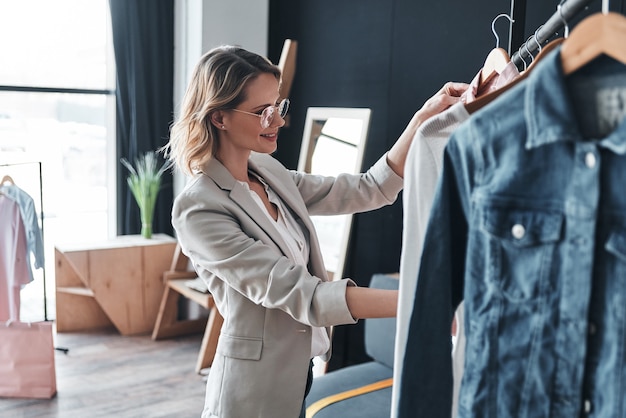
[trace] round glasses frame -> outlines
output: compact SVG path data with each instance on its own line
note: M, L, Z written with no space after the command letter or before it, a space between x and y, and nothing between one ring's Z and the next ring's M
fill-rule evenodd
M290 101L285 98L277 105L272 105L265 108L260 114L256 113L249 112L237 109L230 109L233 111L254 116L259 117L260 119L260 124L263 129L265 129L269 127L273 121L277 110L278 114L281 118L285 118L288 112Z

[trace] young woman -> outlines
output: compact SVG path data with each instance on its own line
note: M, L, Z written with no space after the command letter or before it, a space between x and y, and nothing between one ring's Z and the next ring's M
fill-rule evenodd
M395 145L364 174L324 177L288 170L270 155L276 150L279 130L284 124L289 101L279 101L280 70L265 58L235 46L222 46L207 52L196 66L182 104L180 116L173 126L166 153L179 169L194 177L175 201L172 214L174 227L183 250L190 258L198 274L206 283L224 320L214 361L209 373L203 417L238 418L295 418L304 414L304 399L311 383L311 359L317 355L328 360L331 350L329 326L354 323L361 318L396 316L397 292L357 287L350 279L328 281L311 215L331 215L369 211L394 202L401 188L405 156L417 127L426 119L455 103L468 85L449 82L416 113Z

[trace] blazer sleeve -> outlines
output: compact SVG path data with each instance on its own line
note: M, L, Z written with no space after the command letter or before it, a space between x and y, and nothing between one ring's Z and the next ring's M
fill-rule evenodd
M218 188L207 179L203 179L204 184L197 184L179 195L175 201L172 215L173 223L184 251L191 259L197 272L209 284L209 289L227 303L226 296L227 288L233 289L255 304L271 309L280 309L302 323L317 327L354 323L356 322L349 312L345 298L346 286L355 284L348 280L326 282L310 274L306 267L297 265L284 255L268 235L244 209L228 197L229 192Z
M349 214L370 211L394 203L403 186L403 179L392 170L387 163L385 153L367 172L360 174L341 174L336 177L331 177L308 174L301 172L293 171L292 175L308 210L311 215L332 215Z

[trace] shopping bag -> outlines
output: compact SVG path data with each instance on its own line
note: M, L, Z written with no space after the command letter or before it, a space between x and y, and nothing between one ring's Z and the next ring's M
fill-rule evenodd
M12 321L0 324L0 397L41 398L52 398L56 393L56 373L52 329L52 324L48 322L38 322L28 323Z

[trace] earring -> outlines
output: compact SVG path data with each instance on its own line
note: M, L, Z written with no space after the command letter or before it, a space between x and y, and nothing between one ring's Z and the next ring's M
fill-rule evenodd
M223 125L221 125L221 129L225 129L225 126Z

